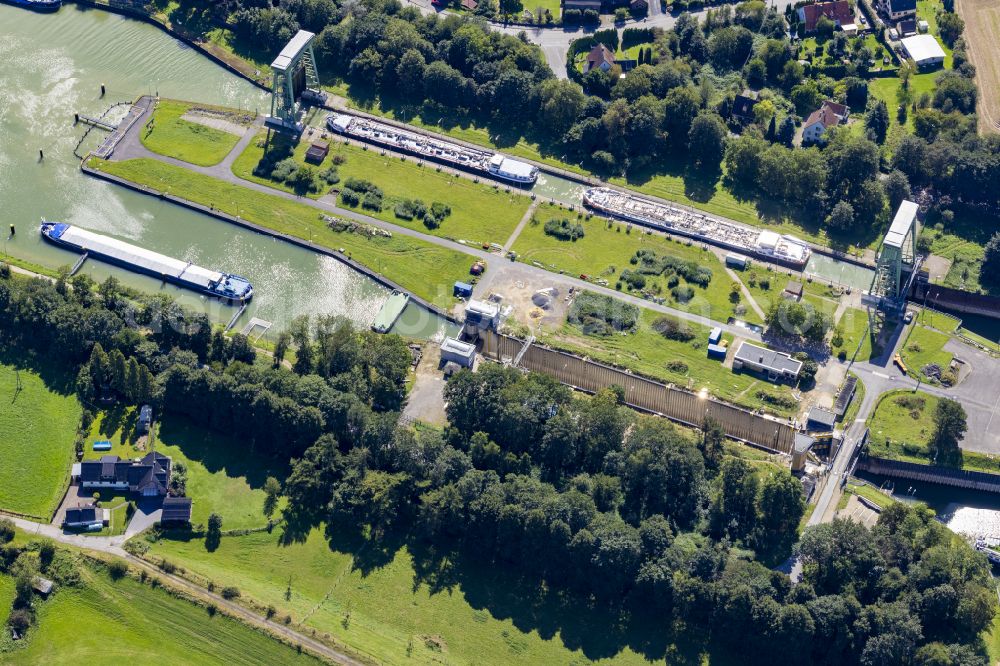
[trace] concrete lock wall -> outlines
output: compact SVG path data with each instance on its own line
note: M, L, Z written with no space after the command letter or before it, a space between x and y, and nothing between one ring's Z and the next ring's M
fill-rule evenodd
M571 387L591 394L615 384L624 388L626 404L636 409L659 415L692 427L703 428L706 417L711 417L721 424L727 436L757 446L784 453L791 453L795 430L787 423L773 420L710 398L702 398L686 390L664 384L575 355L533 344L521 356L519 367L546 374ZM522 351L525 341L490 331L483 331L481 354L490 359L501 362L512 362Z

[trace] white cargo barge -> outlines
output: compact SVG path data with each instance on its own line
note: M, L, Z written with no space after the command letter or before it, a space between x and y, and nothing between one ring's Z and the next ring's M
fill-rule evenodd
M585 205L602 213L642 225L704 241L743 253L752 254L764 259L800 269L808 262L811 252L807 243L794 237L718 219L677 208L608 188L592 188L585 191L583 198Z
M211 296L235 303L246 303L252 299L253 287L249 281L240 276L208 269L180 260L69 224L44 221L39 229L44 239L55 245L144 274Z
M388 124L346 114L327 116L326 125L331 131L392 150L406 153L464 170L482 173L520 185L532 184L536 182L539 170L530 164L510 158L500 153L472 148L409 131Z

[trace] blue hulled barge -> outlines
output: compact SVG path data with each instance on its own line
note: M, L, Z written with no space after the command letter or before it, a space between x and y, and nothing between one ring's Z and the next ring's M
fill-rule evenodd
M213 297L233 303L245 303L250 301L253 295L253 287L247 279L237 275L211 270L109 237L86 230L71 224L43 221L40 231L44 239L57 246L140 273Z

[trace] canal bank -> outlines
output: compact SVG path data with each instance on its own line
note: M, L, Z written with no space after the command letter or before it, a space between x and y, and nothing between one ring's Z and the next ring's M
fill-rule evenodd
M0 41L0 197L4 205L4 221L17 225L15 237L0 239L0 253L49 270L75 263L75 254L43 243L36 229L41 217L67 222L178 258L247 277L259 288L241 323L255 317L273 322L272 336L299 315L343 315L360 327L368 327L391 291L341 261L243 229L168 202L126 190L82 174L72 151L85 128L73 126L74 113L99 117L114 100L133 99L140 93L170 95L203 103L259 111L270 105L261 91L153 26L101 11L84 11L70 4L55 14L41 15L0 4L0 20L5 38ZM236 311L218 302L100 262L88 261L81 270L99 282L112 276L133 289L168 294L187 307L203 311L216 322L227 323ZM446 320L406 311L392 331L416 337L441 337L453 328ZM81 150L95 149L107 132L94 129Z

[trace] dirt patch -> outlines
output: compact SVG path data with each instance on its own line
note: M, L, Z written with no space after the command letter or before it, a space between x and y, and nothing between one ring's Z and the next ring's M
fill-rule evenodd
M406 406L403 413L404 417L436 426L443 426L447 423L445 411L444 396L443 392L445 384L443 372L439 369L440 359L440 345L435 343L428 343L423 349L421 359L415 370L415 382L408 396Z
M205 126L242 137L247 130L246 126L218 116L212 115L208 115L192 111L182 114L181 119L186 121Z
M978 107L980 132L1000 132L1000 49L996 48L1000 40L1000 0L959 0L956 4L957 12L965 22L964 35L970 60L976 66L976 75L975 79L979 93Z

